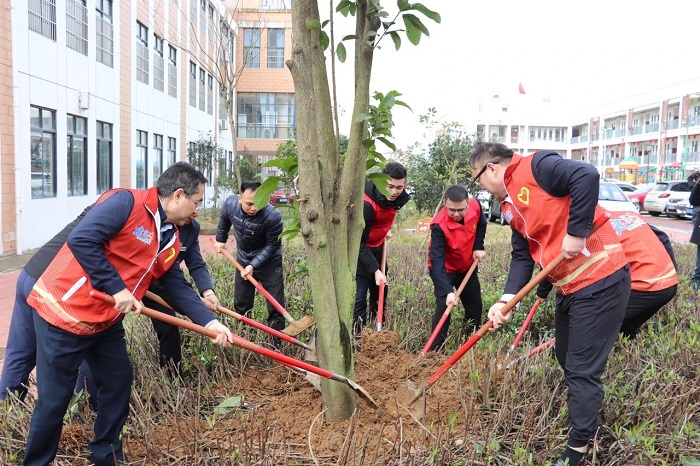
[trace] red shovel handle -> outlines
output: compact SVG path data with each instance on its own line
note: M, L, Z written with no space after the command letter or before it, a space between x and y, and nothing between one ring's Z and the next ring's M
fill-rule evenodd
M540 352L554 344L556 340L556 337L554 337L549 340L534 348L529 352L528 356L532 357Z
M273 351L250 342L235 335L233 345L240 347L272 359L283 364L303 369L329 379L337 377L334 373L318 367ZM211 338L216 338L220 333L196 324L146 307L142 307L140 313L149 317L183 328L196 332ZM110 303L114 303L114 298L110 295L94 290L89 293L94 298Z
M377 331L381 331L383 322L384 300L385 302L385 288L386 284L382 281L379 286L378 309L377 311L376 324ZM382 274L386 274L387 248L387 243L386 238L383 243L382 249L381 270Z
M444 312L441 318L426 344L422 350L420 355L425 355L430 349L439 332L450 314L455 304L450 303ZM479 263L481 259L475 259L472 264L457 290L455 294L455 299L459 298L468 281Z
M514 340L510 348L512 350L517 347L524 333L529 326L530 323L533 318L536 311L543 300L540 298L538 296L533 306L527 316L519 331Z

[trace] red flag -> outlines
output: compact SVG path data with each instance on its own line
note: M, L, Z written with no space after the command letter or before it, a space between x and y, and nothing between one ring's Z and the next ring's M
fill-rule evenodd
M521 82L519 84L519 93L522 94L526 94L526 93L523 86Z

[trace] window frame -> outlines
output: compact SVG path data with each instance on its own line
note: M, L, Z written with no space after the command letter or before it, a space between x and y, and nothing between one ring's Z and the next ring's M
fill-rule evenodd
M113 187L113 124L97 120L96 125L96 188L97 194L101 194L107 191ZM106 148L106 155L103 151L103 148ZM106 161L102 159L106 156Z
M56 120L56 111L51 109L38 106L30 105L30 181L35 168L41 168L41 171L36 172L40 174L41 186L41 194L35 193L34 187L31 188L31 199L56 198L56 181L57 143ZM32 140L36 133L41 133L40 142L43 154L44 143L44 138L49 137L51 144L51 153L47 156L41 155L39 160L40 166L32 166L35 162L31 160L33 149L31 149L33 144ZM39 126L35 125L32 116L32 109L38 110L38 118ZM50 113L51 123L50 127L46 126L44 112ZM48 174L49 183L45 183ZM48 159L49 163L45 163ZM48 190L45 186L48 185Z
M67 188L67 195L71 197L87 195L88 187L87 168L88 170L88 126L88 120L86 118L71 114L67 114L67 125L66 136L67 146L66 154L67 170L66 174ZM75 150L82 144L82 154L79 154L81 160L75 160ZM78 123L82 122L83 132L78 132ZM80 185L76 186L82 176L82 188ZM77 166L78 170L75 170Z
M136 142L136 146L137 150L136 155L136 163L135 167L136 173L135 185L136 189L148 189L148 183L148 133L149 132L137 129ZM140 180L139 166L139 162L142 162L142 180Z

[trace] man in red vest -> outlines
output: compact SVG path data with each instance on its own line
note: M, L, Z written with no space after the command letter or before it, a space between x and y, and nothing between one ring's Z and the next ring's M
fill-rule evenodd
M511 313L503 315L500 309L531 279L535 261L544 269L561 255L565 258L547 277L557 290L556 320L556 356L564 372L569 390L568 403L570 427L568 445L563 453L555 462L555 466L576 466L580 463L598 427L597 418L603 399L602 376L622 323L631 288L629 265L621 244L610 222L605 222L608 213L598 205L599 174L593 165L564 159L554 151L539 151L527 157L516 154L504 144L483 142L475 145L470 157L474 181L501 200L501 213L512 228L510 269L502 298L488 310L494 330L510 320ZM593 224L601 226L593 233Z
M213 343L229 347L234 339L231 332L219 322L190 286L183 286L183 272L175 266L181 246L178 227L190 221L203 201L205 176L190 165L180 161L167 169L160 177L156 187L146 190L119 189L108 192L75 224L57 253L47 244L34 255L41 262L45 256L48 264L28 292L25 300L34 311L33 318L37 344L36 361L38 400L32 416L23 464L27 466L44 466L52 462L57 452L65 413L72 395L81 362L87 360L99 390L100 407L94 422L94 438L90 444L90 461L97 466L111 465L124 460L119 435L128 415L133 371L127 351L122 319L128 311L140 312L141 301L152 281L158 279L160 284L174 299L195 323L219 332ZM93 299L90 293L94 289L113 296L115 305Z
M365 224L361 239L356 276L356 299L354 308L353 325L355 333L359 333L360 328L377 315L380 283L388 284L387 278L380 268L383 246L390 233L397 212L410 200L410 196L405 191L407 172L405 167L397 162L389 162L382 173L389 175L391 179L386 183L390 196L386 196L378 190L372 181L366 183L365 188L363 213ZM369 313L367 306L367 294L368 290L370 295L370 302ZM385 297L387 292L386 287L384 291Z
M458 305L453 287L459 287L469 269L475 260L480 260L485 257L484 242L488 219L482 214L480 203L474 198L469 199L467 189L460 185L450 185L445 192L445 205L431 221L431 235L428 256L428 264L436 298L436 308L432 322L432 331L436 327L449 304ZM468 335L481 325L482 303L480 284L476 270L467 282L460 296L465 312L465 330ZM449 315L436 337L430 349L437 350L441 348L446 339L450 323Z

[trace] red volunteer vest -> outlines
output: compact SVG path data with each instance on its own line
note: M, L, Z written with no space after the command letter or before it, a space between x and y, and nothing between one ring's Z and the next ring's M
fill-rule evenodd
M534 261L544 268L556 258L561 251L561 245L567 229L562 227L562 218L568 221L571 200L569 196L561 198L550 196L537 184L532 171L532 156L526 157L515 154L506 170L504 181L509 200L502 201L501 211L512 228L520 233L528 241L530 253ZM579 254L575 257L564 261L547 277L562 295L568 295L597 282L625 266L627 262L620 243L609 222L605 222L601 227L586 240L586 249L590 255ZM594 217L594 224L603 223L608 211L597 205Z
M445 207L443 207L431 222L431 225L435 224L439 224L445 236L446 243L445 258L445 268L447 273L462 273L467 271L471 266L473 262L473 250L475 241L477 225L481 214L480 204L472 197L469 201L463 224L454 220L448 215ZM428 266L432 268L429 252L428 252ZM432 244L429 245L429 251Z
M384 208L380 206L370 197L365 192L364 197L364 201L369 203L373 208L375 217L366 242L367 246L371 248L375 248L382 245L388 232L392 226L398 210L388 208Z
M81 335L90 335L100 332L123 318L124 314L114 309L113 305L92 298L89 293L93 289L87 274L77 261L65 243L36 283L27 301L47 322L66 331ZM160 224L157 187L146 190L130 190L134 197L134 206L124 226L104 247L105 256L119 274L126 286L137 299L142 298L153 280L162 276L176 261L180 248L180 243L177 232L163 250L159 252ZM99 198L99 203L113 192Z
M678 283L677 272L669 255L664 246L642 217L637 212L610 212L612 217L609 223L620 240L626 257L630 265L631 283L631 288L636 291L649 292L664 290Z

